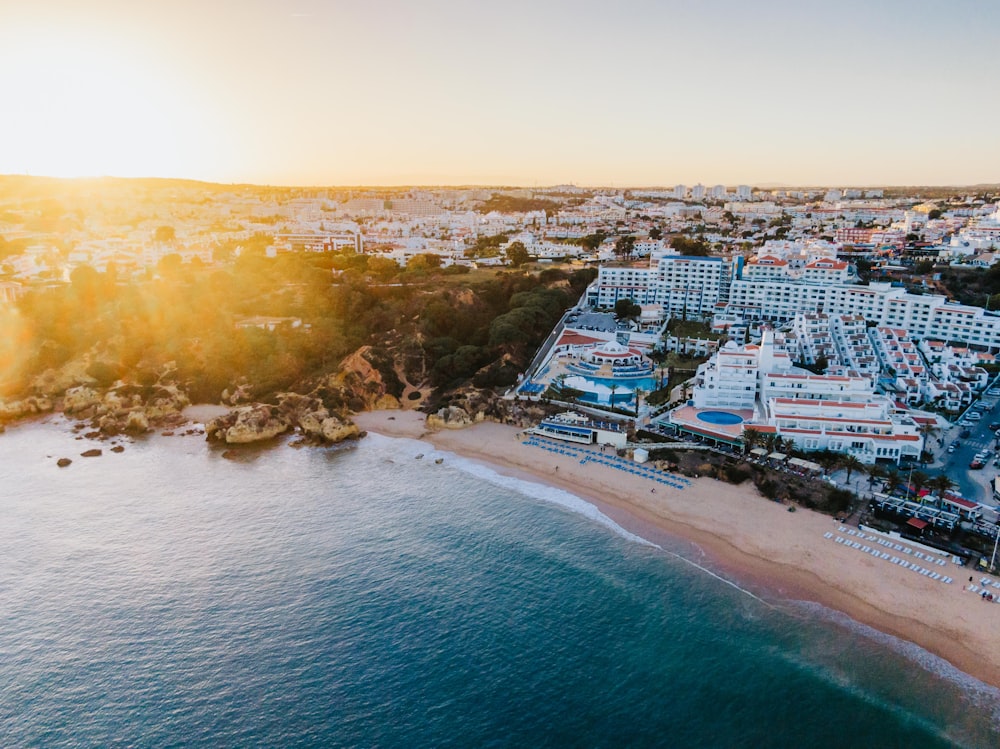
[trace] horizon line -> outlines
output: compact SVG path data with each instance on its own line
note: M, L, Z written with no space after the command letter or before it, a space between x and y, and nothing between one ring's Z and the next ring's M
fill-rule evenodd
M584 184L572 182L555 182L544 185L533 185L498 182L457 182L451 183L415 182L363 183L279 183L238 181L228 182L188 177L168 176L140 176L88 175L66 176L18 173L1 173L0 179L25 179L76 182L105 180L124 181L163 181L186 182L227 187L250 187L296 189L382 189L417 188L480 189L489 188L543 190L561 187L602 190L671 190L678 184L635 184L631 185L599 184ZM922 184L858 183L837 182L833 183L815 183L745 182L731 183L717 182L713 185L733 186L748 185L753 189L766 190L800 190L823 189L838 187L866 189L880 189L933 188L942 189L981 188L1000 188L1000 182L990 183L926 183ZM708 186L698 182L686 187L698 185Z

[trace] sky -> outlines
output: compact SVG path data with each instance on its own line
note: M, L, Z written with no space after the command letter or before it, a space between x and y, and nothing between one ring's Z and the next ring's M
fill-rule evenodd
M1000 1L844 0L835 3L809 0L602 0L179 0L0 0L0 173L63 176L151 176L282 185L378 185L429 184L660 186L677 184L840 185L971 184L1000 180Z

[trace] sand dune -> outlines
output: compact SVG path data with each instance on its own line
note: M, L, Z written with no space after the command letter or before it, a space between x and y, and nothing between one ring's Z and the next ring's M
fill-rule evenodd
M949 585L824 537L827 531L852 540L831 517L801 509L791 514L785 506L763 499L749 483L739 487L709 479L693 479L687 488L679 490L618 469L525 445L519 429L488 422L459 430L427 431L422 413L387 411L362 414L354 418L361 428L385 435L425 439L439 448L491 464L497 471L559 486L595 504L624 527L651 540L663 533L695 543L709 555L713 567L770 601L811 600L842 612L854 619L917 644L985 682L1000 687L1000 605L987 603L967 588L970 574L977 585L981 575L950 563L942 567L864 540L860 542L953 578Z

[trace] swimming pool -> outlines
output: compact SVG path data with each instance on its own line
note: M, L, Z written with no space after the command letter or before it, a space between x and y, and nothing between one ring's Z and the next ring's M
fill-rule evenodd
M565 378L564 384L583 393L579 400L591 403L600 404L623 405L635 405L635 390L640 389L646 394L658 388L659 381L656 377L636 378L612 378L590 377L576 374Z
M745 420L740 416L731 412L717 411L707 411L697 414L697 419L711 424L720 425L735 425L743 422Z

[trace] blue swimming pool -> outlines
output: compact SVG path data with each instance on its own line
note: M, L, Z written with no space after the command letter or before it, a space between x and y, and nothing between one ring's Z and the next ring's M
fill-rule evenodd
M705 411L696 415L698 419L705 422L717 425L735 425L743 422L743 418L736 414L730 412L718 411Z

